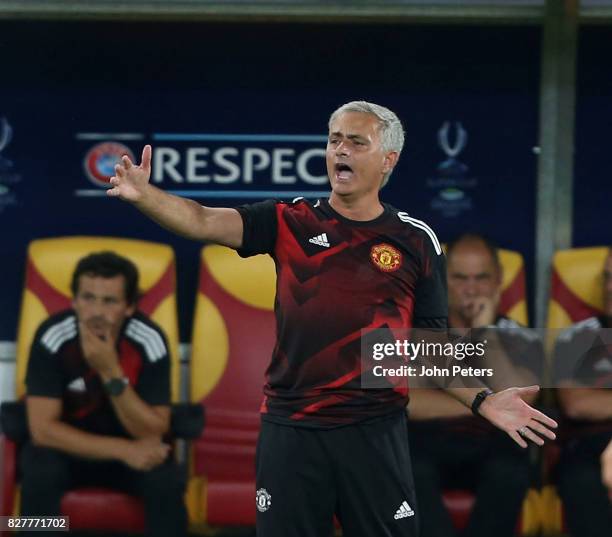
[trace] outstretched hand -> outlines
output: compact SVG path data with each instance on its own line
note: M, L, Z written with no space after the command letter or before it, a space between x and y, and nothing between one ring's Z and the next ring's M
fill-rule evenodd
M544 442L543 437L553 440L557 437L551 428L557 428L557 422L532 407L522 399L539 391L539 386L531 386L523 388L510 388L488 396L480 407L479 413L493 424L507 433L520 447L527 448L527 439L541 446Z
M110 178L110 183L113 187L107 190L107 195L120 198L126 201L133 202L137 202L143 197L144 192L148 185L151 172L151 163L152 149L150 145L146 145L143 149L140 166L135 165L126 154L123 156L120 163L115 166L115 176Z

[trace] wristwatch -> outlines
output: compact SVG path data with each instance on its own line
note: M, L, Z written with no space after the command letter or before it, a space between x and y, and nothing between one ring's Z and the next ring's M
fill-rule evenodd
M110 379L104 383L104 388L106 392L109 396L117 396L121 395L129 384L129 379L126 377L118 377Z
M486 389L479 392L475 397L472 403L471 408L473 414L477 416L479 415L479 409L482 404L486 398L494 393L491 389Z

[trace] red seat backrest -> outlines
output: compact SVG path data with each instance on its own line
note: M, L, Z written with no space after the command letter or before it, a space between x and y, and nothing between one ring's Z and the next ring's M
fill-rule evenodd
M206 408L207 421L203 437L194 444L194 472L199 475L205 475L208 481L216 479L224 480L254 479L254 455L260 420L259 412L263 397L262 389L265 371L269 363L275 340L275 319L273 308L276 281L273 261L267 256L258 256L243 260L232 250L219 246L207 246L202 250L200 277L192 339L191 388L191 401L203 401Z

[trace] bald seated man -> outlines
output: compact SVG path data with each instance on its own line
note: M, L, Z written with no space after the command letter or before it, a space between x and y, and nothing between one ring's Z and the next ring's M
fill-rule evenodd
M408 408L416 494L423 520L422 537L453 537L458 534L442 501L442 490L456 488L470 488L476 493L476 500L465 534L470 537L512 536L531 477L528 452L519 448L479 417L473 416L469 409L457 403L442 390L432 386L412 390ZM527 385L536 383L543 363L543 349L538 335L499 313L502 273L497 247L482 235L466 234L449 244L447 250L447 274L449 297L449 328L468 330L493 327L486 335L489 346L494 345L497 350L494 358L485 355L485 367L494 367L508 385ZM532 404L535 396L527 401Z

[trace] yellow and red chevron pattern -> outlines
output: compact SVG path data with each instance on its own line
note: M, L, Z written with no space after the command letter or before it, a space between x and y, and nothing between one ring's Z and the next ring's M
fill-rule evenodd
M179 377L178 348L178 325L176 309L176 284L174 252L169 246L145 241L107 237L74 236L36 240L29 245L26 264L25 281L17 338L16 392L19 398L24 394L24 379L30 348L34 334L40 323L51 314L69 307L71 303L70 283L73 271L79 259L90 253L105 250L111 250L131 260L139 269L141 298L138 308L161 326L167 337L170 348L172 363L172 388L173 400L178 400Z
M609 247L591 247L587 248L577 248L559 251L554 256L552 265L551 286L548 315L548 328L565 328L574 323L592 316L601 314L603 306L602 280L604 262L609 251Z
M257 256L242 260L235 251L219 246L207 246L202 249L200 276L193 330L191 372L191 402L202 401L206 407L207 423L202 438L195 441L192 446L194 479L188 499L188 505L197 504L189 510L199 514L197 518L213 525L231 524L236 525L253 524L255 519L254 456L260 420L259 412L263 397L262 389L265 371L271 356L275 340L275 328L274 301L276 282L274 263L268 256Z
M512 250L499 249L498 251L501 267L502 265L502 281L500 303L499 307L500 313L509 317L521 324L527 326L528 322L526 295L526 279L524 261L521 254Z

